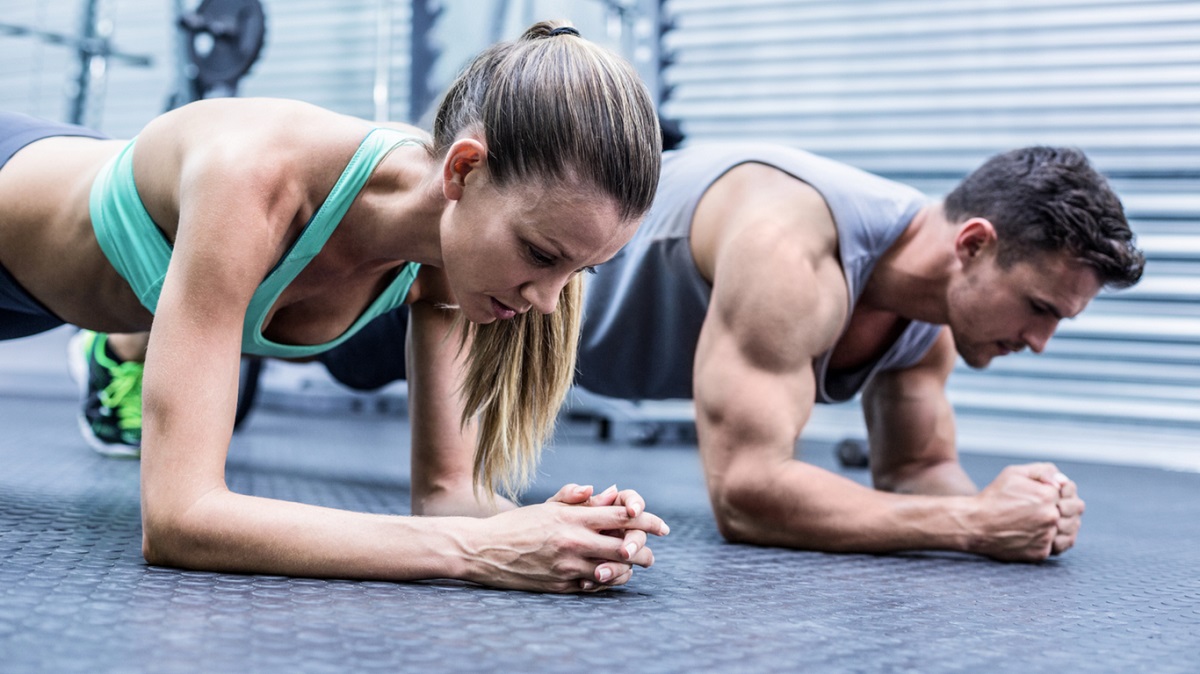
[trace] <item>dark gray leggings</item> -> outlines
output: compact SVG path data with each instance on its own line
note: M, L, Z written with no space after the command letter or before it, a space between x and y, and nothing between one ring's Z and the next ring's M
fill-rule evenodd
M406 379L405 342L408 318L408 307L401 306L376 318L340 345L319 355L318 360L323 363L333 378L351 388L359 390L374 390L392 382Z

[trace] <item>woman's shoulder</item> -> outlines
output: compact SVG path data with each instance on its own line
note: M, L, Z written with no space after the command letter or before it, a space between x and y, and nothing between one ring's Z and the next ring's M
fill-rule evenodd
M343 166L373 126L365 121L300 101L262 98L230 99L200 100L161 115L144 128L137 141L141 156L154 156L196 169L203 173L216 171L231 176L304 176L311 172L323 173L319 166Z
M164 113L155 119L155 123L172 119L172 123L193 124L207 122L215 124L238 124L248 126L265 126L276 122L281 118L288 118L300 123L318 120L328 123L349 122L357 119L302 100L295 99L260 97L248 97L242 98L226 97L194 101Z
M430 134L426 131L416 126L410 124L399 122L385 121L387 122L375 122L375 126L398 131L419 140L427 143L432 141Z
M373 126L363 120L298 100L265 98L223 98L197 101L163 114L147 125L139 137L158 143L174 143L186 149L217 148L231 148L312 150L333 149L346 144L356 144Z

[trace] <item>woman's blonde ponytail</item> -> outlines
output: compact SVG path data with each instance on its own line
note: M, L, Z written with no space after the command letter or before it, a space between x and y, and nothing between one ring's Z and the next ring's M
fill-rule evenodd
M552 435L557 414L573 380L582 314L582 279L576 274L563 289L556 310L547 316L531 310L514 318L484 325L468 324L463 337L470 342L467 373L463 384L464 408L463 425L478 417L479 438L474 457L475 484L494 488L511 497L528 485L539 458L541 448Z

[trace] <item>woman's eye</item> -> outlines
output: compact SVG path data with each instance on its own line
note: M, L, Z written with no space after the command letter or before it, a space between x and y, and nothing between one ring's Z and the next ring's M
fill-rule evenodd
M552 266L554 263L554 259L536 248L532 246L528 246L528 250L531 258L535 263L541 266Z

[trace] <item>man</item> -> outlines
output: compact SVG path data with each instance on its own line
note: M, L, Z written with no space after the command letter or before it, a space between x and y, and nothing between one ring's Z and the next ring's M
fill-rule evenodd
M1102 288L1136 284L1144 265L1117 198L1080 151L1031 147L993 157L939 203L931 203L916 190L807 153L777 146L697 145L666 154L655 205L633 240L589 281L577 384L603 395L637 399L695 398L699 445L714 514L728 540L836 552L888 552L918 549L959 550L1003 560L1037 561L1073 546L1085 508L1074 483L1049 463L1010 466L980 491L957 463L953 412L944 389L958 354L972 367L985 367L994 357L1023 349L1042 351L1061 319L1077 316ZM847 401L860 392L867 423L874 490L794 458L795 445L816 403ZM404 317L391 315L329 355L325 362L336 378L359 388L373 388L403 375L402 361L392 358Z
M914 549L960 550L1004 560L1035 561L1073 546L1085 507L1074 484L1049 463L1009 467L980 492L957 463L953 412L944 390L957 353L972 367L983 368L995 357L1026 348L1041 352L1061 319L1078 315L1103 286L1126 287L1139 280L1143 265L1117 198L1078 150L1031 147L994 157L940 203L929 203L914 190L807 153L774 146L695 146L667 155L654 207L634 239L589 282L578 384L599 394L636 399L695 397L700 452L720 532L729 540L828 551L887 552ZM860 391L868 430L873 490L794 458L794 447L817 402L844 402Z

